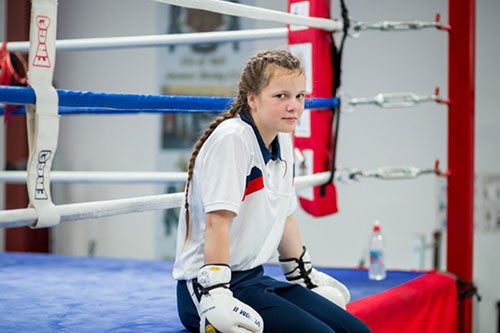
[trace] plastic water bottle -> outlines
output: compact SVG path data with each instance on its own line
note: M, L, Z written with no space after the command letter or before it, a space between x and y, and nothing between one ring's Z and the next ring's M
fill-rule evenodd
M383 280L386 276L386 272L384 258L384 237L381 231L380 221L374 221L373 230L370 238L369 251L370 256L369 265L369 279L376 280Z

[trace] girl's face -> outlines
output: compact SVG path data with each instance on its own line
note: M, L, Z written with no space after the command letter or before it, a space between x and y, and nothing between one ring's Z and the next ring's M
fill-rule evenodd
M306 80L304 74L280 68L274 70L268 85L264 87L259 95L248 94L247 101L250 107L253 120L259 131L266 145L268 147L279 132L284 132L289 133L293 131L304 110Z

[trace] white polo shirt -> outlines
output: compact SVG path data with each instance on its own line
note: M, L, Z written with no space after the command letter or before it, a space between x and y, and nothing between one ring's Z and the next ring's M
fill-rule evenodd
M233 271L249 270L267 262L273 257L281 239L286 218L296 209L297 203L293 182L293 148L291 134L280 133L272 143L272 153L266 148L260 135L249 117L243 116L223 121L209 137L202 147L196 159L189 195L190 217L190 233L188 241L184 244L186 228L184 207L181 208L178 228L176 258L173 270L174 279L186 280L195 278L199 270L204 264L205 213L218 210L228 210L237 214L230 225L230 266Z

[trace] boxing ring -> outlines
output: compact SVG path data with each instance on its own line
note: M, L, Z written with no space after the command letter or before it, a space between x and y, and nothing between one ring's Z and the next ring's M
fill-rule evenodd
M442 173L437 166L429 169L398 169L369 172L349 170L346 177L413 178L424 173L433 173L448 178L448 224L447 273L432 271L389 271L383 282L369 280L365 268L346 269L323 267L318 268L344 282L351 292L352 300L346 309L367 323L373 332L456 332L457 328L464 332L471 332L471 298L458 298L462 286L457 284L457 277L467 282L472 280L472 212L473 144L473 100L467 93L473 85L469 76L469 82L457 84L456 74L472 66L471 54L463 51L463 35L472 38L471 25L455 23L471 21L461 1L450 1L450 28L434 24L430 25L450 32L449 100L444 101L436 95L428 99L448 104L449 112L449 141L448 172ZM185 332L177 316L175 297L175 282L171 276L172 262L163 260L142 260L75 257L44 254L18 253L0 253L0 331L30 331L43 332L66 331L90 332L101 331L134 332ZM29 83L32 87L0 87L0 104L28 106L13 111L12 115L47 111L50 116L70 114L109 114L217 112L225 108L232 100L227 98L207 97L126 95L56 90L43 78ZM36 192L30 194L31 208L0 211L0 228L27 226L38 228L55 226L61 222L151 210L179 207L183 197L182 193L56 206L51 203L36 203ZM317 17L312 7L309 18L296 15L269 13L267 17L288 24L299 24L330 32L344 29L341 22ZM297 188L320 187L326 182L341 181L342 172L323 171L295 178ZM100 181L96 174L75 175L50 172L51 156L44 155L43 163L47 184L51 181ZM8 175L3 182L18 182L27 179L28 186L40 183L40 153L32 171ZM306 100L306 107L319 110L337 108L338 100L335 96L323 97L321 93ZM42 121L33 125L32 144L35 152L44 152L47 148L37 146L45 141ZM137 175L136 181L183 181L185 174L167 175L156 173L150 177ZM262 19L260 10L228 6L223 12L230 15L245 15ZM179 39L137 41L136 46L182 43ZM201 9L218 11L217 1L192 1ZM283 279L278 266L270 264L264 268L269 275ZM272 38L292 32L286 29L276 29L265 36ZM8 50L24 50L34 44L32 39L28 44L14 44ZM197 43L201 36L186 36L185 43ZM366 103L381 104L386 102L382 95ZM191 1L159 1L176 5L185 5ZM115 48L126 45L128 41L116 40ZM241 34L233 34L227 40L246 38ZM220 39L220 35L207 36L203 41ZM54 149L56 137L48 140L48 146ZM102 181L114 182L108 175L102 175ZM132 180L128 174L114 181ZM60 47L75 47L70 43L61 42ZM106 47L111 40L93 47ZM473 8L473 0L467 0L469 8ZM359 99L350 104L364 104Z
M0 309L2 316L0 331L5 332L168 332L186 332L177 316L175 288L176 283L171 276L173 262L123 259L77 257L24 253L0 253ZM351 292L352 301L348 304L347 309L365 321L374 332L396 332L403 328L405 332L454 332L456 317L455 307L456 291L454 279L444 274L431 272L389 271L386 279L380 282L368 280L366 269L346 269L318 268L328 274L332 274L345 283ZM279 279L283 279L280 266L268 264L265 268L266 273Z

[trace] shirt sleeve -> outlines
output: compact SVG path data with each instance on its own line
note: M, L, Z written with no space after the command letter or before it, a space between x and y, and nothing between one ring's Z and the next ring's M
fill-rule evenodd
M207 213L212 211L221 210L229 210L238 215L245 189L245 182L252 156L251 152L241 135L234 133L226 133L226 134L213 137L203 160L201 174L201 182L204 208Z

